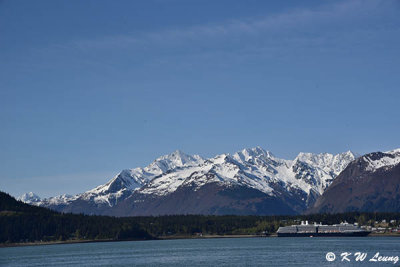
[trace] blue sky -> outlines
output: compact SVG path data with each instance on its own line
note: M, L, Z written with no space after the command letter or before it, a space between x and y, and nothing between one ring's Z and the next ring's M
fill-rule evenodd
M17 196L30 190L42 196L83 192L107 181L122 169L145 166L157 157L178 150L207 157L258 145L283 158L294 158L299 151L339 153L348 150L362 153L399 148L400 116L399 106L400 94L400 2L391 0L373 1L350 0L344 1L191 1L165 0L143 1L9 1L0 1L0 189Z

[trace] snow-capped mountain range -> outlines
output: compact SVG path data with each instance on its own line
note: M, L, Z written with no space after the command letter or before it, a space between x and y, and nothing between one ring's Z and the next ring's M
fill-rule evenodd
M258 191L269 199L278 199L285 198L285 201L296 202L294 211L299 212L314 202L317 197L323 193L337 175L357 156L350 151L335 155L327 153L318 154L306 153L301 153L293 160L288 160L277 158L270 152L258 147L249 149L244 149L232 155L228 154L223 154L207 159L201 157L197 155L191 156L179 151L160 157L144 168L127 169L122 171L107 183L91 190L74 196L66 195L42 199L32 193L26 194L19 199L25 202L40 206L49 207L57 210L64 211L104 214L112 214L111 209L124 203L125 207L129 200L137 206L137 203L157 199L165 199L188 187L193 194L208 185L212 184L222 188L245 188Z

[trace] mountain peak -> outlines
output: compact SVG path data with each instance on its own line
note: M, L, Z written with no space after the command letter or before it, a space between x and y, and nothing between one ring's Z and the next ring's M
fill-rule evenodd
M356 154L349 150L345 152L334 155L326 152L322 153L318 153L300 152L296 158L298 160L306 162L314 162L314 163L330 161L334 160L338 158L349 158L353 161L356 157Z
M155 160L152 164L156 164L163 172L167 171L169 169L173 169L177 167L181 167L185 165L191 165L198 164L205 160L203 160L203 158L198 155L189 155L185 153L180 150L177 150L171 153L160 157Z
M391 154L400 155L400 148L396 148L398 149L391 150L384 153Z
M239 151L234 154L234 157L238 158L243 161L247 161L252 158L256 158L260 157L265 158L275 158L275 156L269 151L264 150L262 147L258 146L257 146L253 148L246 148L240 151Z
M182 151L178 149L176 150L169 155L174 156L181 157L185 157L190 156L188 155Z
M28 192L30 193L26 193L19 197L17 199L25 203L29 203L40 202L41 200L41 198L39 196L32 192Z
M362 158L368 164L366 168L366 170L372 172L376 171L376 170L384 167L387 168L391 168L399 164L400 164L400 149L396 149L391 151L385 152L375 152L364 155Z
M334 157L334 155L329 153L323 152L325 153L316 153L304 152L300 152L296 158L295 160L298 160L303 162L307 162L320 163L321 161L325 161Z
M358 158L360 155L357 153L351 150L348 150L348 151L341 153L337 154L340 155L347 156L351 156L355 158Z
M306 163L312 166L321 168L327 171L332 171L336 177L343 170L344 170L347 165L356 158L353 152L349 151L335 155L328 153L320 153L316 154L312 153L306 153L300 152L294 161L296 162L298 161Z
M180 150L177 150L170 154L170 157L174 159L179 160L182 165L184 165L189 162L191 161L195 161L193 157L193 156L187 154Z

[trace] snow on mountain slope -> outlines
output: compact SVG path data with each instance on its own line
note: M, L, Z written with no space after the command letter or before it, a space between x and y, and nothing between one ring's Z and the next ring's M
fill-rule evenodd
M395 149L395 150L384 152L385 153L379 152L369 154L363 157L364 161L368 163L366 170L372 172L376 171L377 169L384 168L388 169L393 167L400 163L400 149Z
M242 186L258 190L270 196L279 196L279 190L285 190L289 192L296 192L301 191L308 195L320 195L332 181L351 161L355 159L355 155L351 151L336 155L325 153L321 154L301 153L293 160L286 160L277 158L270 152L259 147L241 150L233 155L227 154L221 154L209 159L204 159L197 155L193 156L187 155L180 151L160 157L144 168L138 168L122 171L107 183L84 193L73 196L61 196L47 199L34 203L41 206L66 205L78 200L111 207L133 194L139 194L157 196L165 196L174 192L181 187L190 187L196 190L208 183L217 183L227 187L235 185Z
M26 193L16 199L26 203L31 203L40 202L41 200L41 198L37 195L32 192L28 192L30 193Z
M332 183L317 200L314 205L310 206L307 212L312 213L336 213L353 211L366 212L400 212L400 201L399 203L400 193L399 187L400 179L400 149L384 152L376 152L365 154L349 164L345 170L339 174Z
M348 164L356 158L356 156L352 151L348 151L340 154L334 155L327 153L316 154L308 153L301 153L297 156L292 164L292 169L297 179L301 179L305 181L312 186L321 195L327 187L328 187L335 177L341 173L341 171L345 169Z
M72 195L67 194L63 194L61 195L44 199L40 200L40 202L36 203L40 206L59 205L67 205L71 202L77 199L79 195L72 196Z
M332 155L327 153L322 154L300 153L298 157L293 161L276 158L271 152L266 151L259 147L249 149L245 149L232 155L226 154L219 155L213 158L209 159L198 165L187 167L155 178L141 189L139 189L139 193L159 195L166 195L173 192L181 186L193 185L195 189L200 187L209 182L216 182L227 185L233 185L233 184L245 186L259 190L269 195L274 195L273 189L270 184L282 183L288 188L299 189L310 195L312 190L320 195L330 183L355 157L351 151L336 155Z
M136 190L142 187L154 178L172 170L191 166L201 164L205 160L198 155L190 156L178 150L170 154L160 157L153 161L151 164L144 168L127 169L122 171L108 182L84 193L73 196L69 195L63 195L33 202L31 202L28 198L26 202L42 206L57 205L66 205L76 200L92 201L97 204L103 204L109 206L114 206L117 202L122 200L129 196Z

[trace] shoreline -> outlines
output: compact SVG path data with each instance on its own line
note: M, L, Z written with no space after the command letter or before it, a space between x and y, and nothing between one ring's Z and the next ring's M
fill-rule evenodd
M212 235L192 236L185 236L181 235L183 236L171 236L157 237L158 240L165 240L184 239L208 239L227 238L252 238L269 237L273 237L275 236L255 235Z
M390 233L381 234L377 233L372 233L367 236L376 237L400 237L400 234Z
M10 243L2 243L0 244L0 248L11 247L30 246L34 246L51 245L68 244L87 243L106 242L113 242L118 240L106 239L101 239L99 240L72 240L60 241L56 241L30 242Z
M152 239L133 239L123 240L107 239L85 240L77 240L55 241L36 242L8 243L10 244L2 243L0 244L0 248L14 247L33 246L39 246L67 244L91 243L104 242L116 242L139 241L162 240L168 240L191 239L206 239L239 238L275 238L278 236L275 234L266 236L264 235L213 235L191 236L183 236L185 235L177 236L165 236L159 237ZM400 234L380 234L372 233L364 238L373 237L400 237Z
M167 236L157 237L153 239L129 239L125 240L107 239L83 240L76 240L56 241L34 242L9 243L8 244L4 243L0 243L0 248L11 247L33 246L50 245L71 244L86 243L109 242L115 242L138 241L162 240L194 239L206 239L229 238L246 238L269 237L275 237L273 236L247 235L214 235L192 236L185 236Z

